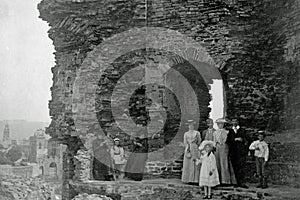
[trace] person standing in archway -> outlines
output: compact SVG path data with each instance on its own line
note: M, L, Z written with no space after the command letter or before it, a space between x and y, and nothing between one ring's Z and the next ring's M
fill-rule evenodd
M198 148L201 142L201 136L199 131L194 130L194 126L195 122L192 120L188 120L187 124L189 128L189 130L188 131L184 133L184 144L185 148L183 164L182 175L182 182L191 184L195 184L199 182L200 167L197 165L196 160L199 159L199 153Z
M229 148L227 142L228 131L224 129L224 124L226 123L226 119L221 118L216 120L216 121L218 128L214 133L214 141L216 145L216 149L215 154L217 166L218 171L220 180L220 184L226 185L230 184L236 184L236 180L232 165L230 160L229 153Z
M233 119L232 122L232 127L233 128L229 129L228 138L229 152L230 158L232 162L233 167L236 177L237 183L237 187L248 188L245 183L244 170L246 162L247 155L248 153L248 149L247 144L248 146L248 141L246 135L245 130L240 127L238 119Z

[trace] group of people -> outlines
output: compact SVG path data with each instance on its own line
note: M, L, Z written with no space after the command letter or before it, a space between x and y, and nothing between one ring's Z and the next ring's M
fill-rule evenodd
M246 158L248 154L249 150L254 150L256 159L257 173L260 179L260 183L257 187L266 188L267 186L265 172L265 166L268 160L269 152L268 146L264 139L265 136L263 131L259 132L258 140L249 145L249 141L244 130L240 127L237 119L231 120L232 127L228 129L224 128L224 124L228 122L224 119L221 118L216 120L217 128L215 130L213 126L214 124L212 119L207 119L207 123L208 129L200 133L194 129L194 121L189 119L187 123L189 130L184 135L184 145L185 147L182 174L182 181L185 183L194 184L198 184L204 188L205 198L210 200L211 196L211 188L218 185L234 185L238 187L249 188L245 183L244 169L246 162Z
M192 184L198 184L204 188L205 198L211 198L211 188L218 185L234 185L238 187L248 188L245 184L244 168L246 164L246 160L249 150L253 150L256 158L257 174L260 179L260 183L257 187L265 188L267 187L265 171L265 167L269 156L269 150L268 145L264 140L265 135L263 131L259 132L258 139L250 144L244 129L240 127L237 118L231 121L232 127L226 130L223 126L227 123L226 119L216 119L217 129L213 127L214 123L212 119L207 119L207 129L201 133L194 129L194 121L189 119L187 123L189 130L184 133L183 143L185 147L184 154L182 174L182 182ZM140 131L132 141L132 147L131 154L126 159L124 149L120 144L120 138L114 138L113 145L110 145L106 137L99 135L93 142L94 157L93 166L93 175L95 180L107 180L128 179L138 181L143 179L144 170L148 156L148 144L147 131L146 127L141 127Z

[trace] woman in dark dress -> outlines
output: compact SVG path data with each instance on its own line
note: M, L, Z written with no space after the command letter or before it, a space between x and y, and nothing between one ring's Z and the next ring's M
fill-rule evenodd
M95 180L109 181L111 180L110 173L111 168L112 164L112 160L110 154L108 143L108 142L102 135L98 135L98 136L92 143L94 153L93 166L93 176Z
M142 138L136 137L134 138L133 143L133 147L132 152L127 161L125 168L125 178L126 178L137 181L141 181L143 178L144 170L148 156L148 140L145 133L142 133L143 137Z

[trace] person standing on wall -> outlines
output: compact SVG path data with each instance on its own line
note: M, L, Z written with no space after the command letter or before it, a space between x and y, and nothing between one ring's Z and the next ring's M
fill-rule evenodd
M199 153L198 148L201 142L201 135L199 131L194 130L194 126L195 122L192 120L188 120L187 124L189 129L188 131L184 133L184 145L185 147L183 164L182 175L182 182L190 184L198 184L199 182L200 167L201 166L197 165L196 160L200 157Z
M216 121L218 128L214 133L214 141L216 145L216 149L215 154L218 171L220 180L220 184L227 185L236 184L236 180L229 155L229 148L227 142L228 131L224 129L224 124L226 123L226 119L221 118L216 120Z
M214 140L213 136L215 131L216 131L213 127L214 124L212 118L211 120L210 118L206 120L206 123L208 127L208 129L204 130L201 135L202 142L203 141L205 140L212 141Z
M237 183L237 187L248 188L248 187L245 183L245 175L244 171L246 163L246 160L248 152L248 139L247 139L245 130L239 126L239 122L238 119L232 119L232 127L229 131L228 135L227 142L229 146L229 153L232 164L236 177Z

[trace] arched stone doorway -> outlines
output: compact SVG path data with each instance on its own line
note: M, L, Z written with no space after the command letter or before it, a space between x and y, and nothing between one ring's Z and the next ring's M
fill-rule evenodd
M211 105L212 113L220 113L211 115L214 119L225 116L226 98L223 85L223 81L215 63L204 48L200 44L176 31L167 29L146 27L148 28L137 28L129 30L120 34L117 34L106 40L89 53L81 67L74 84L74 93L72 97L73 103L72 109L74 114L75 122L77 129L76 134L82 135L86 135L89 129L89 125L93 127L93 132L103 132L102 128L98 125L98 120L96 115L90 115L90 111L95 110L97 92L97 85L107 84L107 79L103 75L110 71L112 72L111 76L117 77L124 74L124 73L113 70L113 65L117 62L121 63L119 58L129 53L142 49L149 52L149 49L158 49L166 52L170 52L174 55L173 61L173 65L186 61L192 65L198 72L207 85L213 100ZM81 117L84 115L89 115L89 120L93 122L88 123ZM218 110L216 111L214 100L220 99ZM132 78L133 82L142 80ZM106 99L106 95L101 99L110 101L110 99ZM215 88L220 88L216 92ZM167 35L170 37L165 37Z
M52 178L56 178L57 176L57 164L55 162L51 162L53 163L50 163L49 168L49 177Z
M215 63L203 47L198 43L176 31L160 28L142 28L130 30L107 39L88 54L77 75L73 90L72 108L76 129L75 135L84 139L88 133L122 137L122 141L128 139L130 134L134 135L137 131L136 125L141 117L147 126L152 124L146 115L150 116L149 110L143 109L144 115L134 116L135 110L127 107L132 104L132 96L138 88L144 87L151 90L155 84L169 89L171 95L164 95L168 101L166 105L158 105L159 109L154 110L157 117L160 113L162 124L156 124L159 129L165 129L164 122L168 125L168 119L173 122L172 127L175 133L170 139L164 140L161 146L156 147L150 150L149 157L155 159L163 157L173 160L178 158L182 152L179 144L182 140L182 136L187 127L183 124L187 119L194 119L197 123L196 128L203 127L206 118L210 116L214 119L225 116L225 95L222 78ZM147 97L150 93L137 94L133 103L147 102ZM168 118L168 112L171 107L171 113L172 117ZM169 152L167 156L162 156L162 152ZM144 97L138 101L139 95ZM150 70L154 72L147 75ZM154 105L153 100L150 107Z
M44 176L44 168L45 167L41 166L39 168L39 175Z

